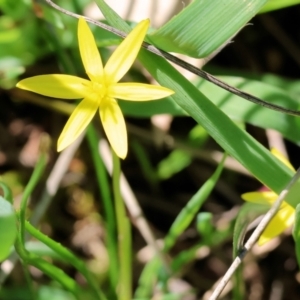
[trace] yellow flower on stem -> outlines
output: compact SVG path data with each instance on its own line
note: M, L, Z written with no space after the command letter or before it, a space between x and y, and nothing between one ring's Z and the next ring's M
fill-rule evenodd
M281 206L277 213L270 222L260 237L258 242L259 246L264 244L280 234L286 229L293 225L295 213L295 209L286 202L284 201ZM249 202L260 204L266 204L270 206L275 202L278 197L278 195L272 191L263 191L259 192L251 192L241 195L242 199ZM271 152L275 156L292 170L295 171L293 167L285 157L276 149L272 149Z
M144 101L160 99L169 96L175 92L164 87L147 84L135 83L117 83L130 68L137 56L149 26L149 20L141 21L127 36L113 53L104 68L92 33L84 19L80 17L78 25L78 37L80 54L86 72L90 80L84 79L76 76L57 74L36 76L22 80L17 85L16 87L51 97L65 99L83 99L74 110L67 122L58 140L57 150L61 151L73 143L86 128L93 118L98 108L105 133L113 149L120 158L125 158L128 150L127 139L127 133L124 118L116 99L120 99L134 101Z

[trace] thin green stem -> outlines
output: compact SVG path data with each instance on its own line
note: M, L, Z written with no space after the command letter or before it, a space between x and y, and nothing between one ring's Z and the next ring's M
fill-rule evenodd
M107 246L109 254L110 262L109 272L110 282L113 289L117 286L118 278L118 268L119 270L118 261L117 247L116 234L116 226L115 215L113 206L111 193L109 187L110 186L106 169L102 160L99 155L98 144L99 139L93 126L89 124L87 131L87 138L90 148L95 169L96 173L96 176L102 199L104 208L105 217L107 224Z
M97 283L94 277L86 267L85 263L79 259L69 250L42 233L33 226L27 221L25 224L26 228L29 233L38 240L45 244L63 258L63 260L73 266L85 277L87 281L93 289L94 294L96 297L95 299L105 300L106 298L101 292Z
M119 259L119 266L120 270L119 274L118 291L118 300L131 300L132 298L131 286L132 282L131 273L132 275L131 264L131 240L130 223L126 214L125 206L121 195L120 186L120 160L118 156L112 150L113 156L113 187L116 213L118 232Z
M79 288L75 280L74 280L65 273L59 268L48 262L42 259L38 256L31 253L29 253L27 257L26 256L27 263L35 267L51 278L55 280L60 283L63 287L72 293L77 297L78 297L79 292Z
M78 294L78 288L76 282L68 276L60 269L58 268L34 254L28 252L25 247L25 238L26 216L26 211L29 197L32 192L43 174L47 161L47 147L42 143L40 148L41 152L32 175L25 189L21 200L20 209L17 214L18 222L18 233L17 238L15 244L15 248L21 259L24 266L25 274L26 278L28 279L29 285L32 291L31 282L29 274L26 274L27 266L30 265L34 266L40 270L53 279L57 280L61 285L70 291L77 296Z
M88 141L91 151L96 173L97 180L100 191L102 197L104 208L105 217L107 224L107 246L109 254L110 262L109 275L110 283L112 291L114 290L117 284L118 278L117 245L116 244L116 228L114 211L112 203L112 198L110 193L108 177L103 163L99 155L98 148L98 137L93 126L90 124L87 130L87 137ZM45 31L51 43L54 47L59 59L65 72L72 74L76 74L76 63L72 63L59 42L59 39L58 39L46 30Z
M23 247L25 244L25 231L26 211L29 197L35 187L42 176L47 162L47 156L45 152L42 152L39 157L37 163L35 167L32 175L27 185L26 186L22 196L20 207L19 220L20 221L19 228L19 236L21 243L22 241Z
M28 266L28 264L23 261L22 263L24 275L28 286L29 288L30 293L32 300L38 300L37 297L37 295L33 285L32 278L31 278Z
M34 254L27 251L24 245L20 235L16 239L15 245L15 249L21 259L23 264L25 268L29 265L31 265L35 267L54 280L58 282L65 288L71 292L77 297L79 290L77 283L60 269L52 264L42 259L38 256ZM20 212L17 217L20 222ZM19 225L21 224L19 221Z

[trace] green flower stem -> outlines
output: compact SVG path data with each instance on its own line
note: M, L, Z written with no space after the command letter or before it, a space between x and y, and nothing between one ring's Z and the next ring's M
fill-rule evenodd
M106 298L102 293L99 288L97 283L94 277L86 267L85 263L79 259L70 251L44 234L38 230L27 221L26 221L25 225L28 232L34 237L46 245L54 251L59 255L60 255L63 260L76 268L86 279L89 284L93 289L94 293L96 297L95 299L105 300Z
M89 144L96 173L97 180L101 195L104 207L105 217L107 224L107 246L109 254L110 261L109 274L111 286L114 290L117 285L118 279L118 268L119 270L118 261L117 247L116 234L116 228L115 215L113 206L111 193L109 188L110 184L109 183L107 174L106 169L100 156L99 157L98 142L99 139L93 126L90 124L88 127L86 136Z
M114 194L116 215L117 221L118 232L119 260L119 266L120 272L118 286L118 300L132 300L131 290L131 286L132 280L131 276L132 272L131 267L131 236L130 223L126 214L125 206L121 195L120 188L120 160L118 156L117 156L112 149L113 157L113 188Z
M19 218L20 223L19 226L19 234L18 232L19 237L18 237L20 241L23 245L25 248L25 230L26 212L28 201L28 199L33 190L41 178L42 176L47 163L47 156L46 151L42 151L39 157L35 167L32 175L27 185L26 186L22 196L20 207Z
M76 295L78 294L78 288L76 282L68 276L60 269L49 263L33 253L29 253L25 248L25 238L26 216L26 211L29 197L36 185L39 181L43 174L47 161L47 150L44 146L43 148L37 162L32 175L28 183L25 188L21 201L20 208L19 212L17 213L18 223L19 228L15 246L16 251L19 255L22 260L24 266L25 274L30 287L33 292L33 288L31 287L29 274L26 274L28 265L34 266L40 270L53 279L57 280L61 285Z
M76 282L62 271L62 270L58 268L52 264L42 259L38 256L34 254L29 252L26 250L22 240L19 235L15 243L15 249L21 259L23 264L25 268L29 265L31 265L35 267L51 278L55 280L60 283L63 287L73 293L77 297L79 290ZM19 226L21 225L20 218L20 213L16 213L19 221Z
M104 207L105 217L107 224L107 246L110 260L109 275L110 282L112 290L114 290L117 284L118 278L118 263L117 256L116 233L115 217L112 202L112 198L110 194L109 186L110 186L107 175L105 167L99 155L98 148L98 137L93 126L90 124L87 130L87 138L91 151L93 160L95 167L98 184L102 198ZM44 30L46 35L50 42L52 44L61 64L64 71L69 74L76 74L76 63L74 62L72 63L61 45L57 36L54 36L46 30Z

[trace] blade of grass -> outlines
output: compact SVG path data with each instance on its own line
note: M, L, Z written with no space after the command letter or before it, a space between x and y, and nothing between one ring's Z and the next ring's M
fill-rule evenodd
M111 287L113 290L117 286L119 274L118 276L118 272L119 269L118 264L118 256L116 236L116 222L112 199L108 177L105 167L104 163L99 155L98 148L98 136L93 126L89 124L87 131L87 139L89 143L90 148L95 169L98 186L101 194L104 207L105 217L107 228L107 244L109 255L110 261L109 273L110 275Z
M85 277L87 281L94 291L95 299L105 300L106 298L99 288L98 284L93 276L90 272L86 267L85 263L79 259L70 251L59 243L56 242L38 230L34 227L27 221L25 224L26 229L32 236L46 245L50 248L63 259L65 263L68 263L73 266Z
M47 155L49 143L49 141L43 141L43 138L41 144L43 143L48 145L44 146L46 145L40 146L40 151L39 157L36 164L34 168L33 174L32 174L28 183L26 186L22 196L19 213L20 222L19 225L19 230L18 237L19 235L19 240L22 244L23 247L25 247L25 225L27 208L29 196L30 196L37 184L41 179L43 175L47 162Z
M295 248L298 265L299 269L300 267L300 204L298 204L296 208L295 215L295 225L293 229L293 236L295 243Z
M152 44L167 52L174 52L184 54L192 57L201 58L206 57L224 45L230 39L260 10L267 0L246 0L242 1L230 0L194 0L184 9L159 29L147 35Z
M126 212L120 189L120 160L113 150L112 152L113 156L113 188L114 194L116 215L118 232L118 241L119 263L119 271L118 292L117 292L119 300L131 300L132 291L131 290L132 282L131 255L132 257L131 248L131 232L130 223L127 216L126 217Z
M194 196L190 199L186 205L180 212L173 223L167 235L164 240L164 251L168 251L172 248L180 234L182 234L185 229L189 226L191 222L195 217L200 208L212 191L220 176L223 169L225 160L227 155L225 153L222 160L213 174L201 187Z
M244 239L247 229L248 225L255 219L259 216L267 212L269 208L267 205L260 205L253 203L245 203L239 211L235 224L233 238L233 260L238 254L243 245ZM245 295L245 283L243 279L243 270L241 265L236 271L234 275L234 281L235 283L233 287L233 295L235 300L240 300L244 299Z

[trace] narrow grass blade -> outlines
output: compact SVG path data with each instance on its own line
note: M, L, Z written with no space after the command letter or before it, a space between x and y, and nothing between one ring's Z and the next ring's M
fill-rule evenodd
M298 267L300 268L300 204L298 204L296 208L295 215L295 223L293 231L293 237L296 245L295 246L295 250L298 263Z
M175 52L198 58L206 57L221 47L241 29L263 6L268 0L246 0L242 1L238 0L195 0L162 27L148 36L149 40L156 46L168 52Z
M269 0L263 7L259 12L259 13L263 13L267 12L284 8L294 5L300 4L300 1L298 0Z
M12 247L15 241L15 240L17 233L16 218L14 210L12 204L4 198L5 197L0 196L0 239L1 243L0 252L0 262L4 260L10 253Z
M195 217L200 208L212 191L215 185L218 180L224 165L226 155L224 155L223 159L216 170L213 174L201 187L197 192L189 201L186 206L182 209L173 223L164 241L164 250L167 251L175 244L176 240L180 234L182 234L185 229L189 226L191 222Z

